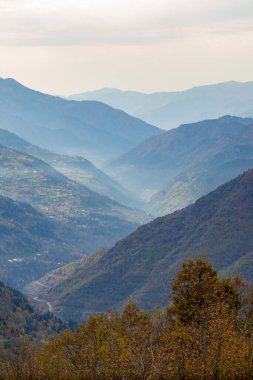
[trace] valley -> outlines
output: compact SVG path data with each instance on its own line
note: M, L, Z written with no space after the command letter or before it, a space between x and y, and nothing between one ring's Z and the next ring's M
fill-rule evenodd
M253 242L253 170L249 170L240 176L201 198L194 204L182 210L157 219L139 228L132 234L117 243L110 249L99 252L74 264L58 269L40 280L45 287L39 287L33 283L27 286L24 290L27 295L32 294L51 302L56 313L65 318L72 316L73 320L81 321L87 318L86 313L99 313L105 310L120 310L129 302L137 303L142 308L152 310L165 304L171 280L182 262L191 258L197 258L202 255L212 262L218 269L231 274L233 266L237 268L234 273L242 275L246 274L247 279L252 285L253 279L251 271L247 269L247 265L239 265L240 262L250 260Z
M253 18L253 2L248 0L219 1L129 0L124 2L93 0L82 1L0 0L0 352L0 380L253 380Z
M165 132L137 121L135 135L145 141L136 141L132 150L126 144L124 153L103 163L103 171L95 166L83 155L71 155L68 147L63 144L61 150L48 144L35 145L29 130L29 142L22 138L22 125L18 130L18 136L11 131L15 123L0 131L0 191L5 202L12 202L15 207L26 204L34 214L33 218L44 218L49 234L42 238L40 229L30 236L27 245L18 251L18 245L23 244L25 233L22 229L30 228L25 222L21 228L15 213L13 223L20 231L11 246L7 248L9 236L14 236L7 216L2 214L3 222L9 229L2 239L3 259L2 278L6 283L23 290L33 304L44 312L51 311L64 318L84 321L91 314L112 308L120 309L129 301L136 302L145 308L151 309L164 303L164 293L181 260L204 252L223 273L238 273L245 270L244 260L250 259L250 239L248 251L239 247L239 243L233 235L233 224L227 229L228 239L238 248L227 262L215 257L222 244L218 239L213 247L209 235L202 237L202 228L199 224L199 215L203 215L203 225L213 218L215 227L217 215L215 209L212 217L204 204L221 197L223 207L227 198L222 199L220 184L229 189L228 181L253 167L253 119L228 116L183 125L170 131ZM67 101L35 92L12 80L1 81L0 97L12 93L12 101L16 102L17 112L21 112L26 123L34 120L31 111L23 108L25 99L31 99L35 109L40 110L44 100L48 105L50 120L59 123L59 111L65 115L77 108L89 121L92 116L87 110L91 103ZM230 220L245 218L242 210L238 210L237 203ZM54 128L46 129L51 141L55 141ZM251 175L249 170L242 178L248 178L247 187L251 186ZM250 228L248 221L241 233L246 237ZM133 120L129 119L129 131L133 125ZM37 126L36 130L45 132L42 126ZM251 276L247 273L246 278L251 282ZM226 250L231 250L233 246L227 245ZM50 236L53 227L56 231ZM124 277L124 286L120 283ZM113 118L117 116L112 110Z
M136 193L146 201L146 211L156 216L164 215L187 206L209 192L248 169L252 168L253 148L253 119L246 119L229 116L225 116L218 119L202 121L196 123L183 125L160 136L150 138L127 153L112 161L107 168L107 172L122 184Z
M131 206L135 207L139 204L140 200L135 198L125 189L122 186L93 165L90 161L81 156L62 155L41 148L30 143L14 134L6 130L0 130L0 137L1 145L37 158L47 163L59 172L74 181L86 186L91 190L108 197L127 206Z
M235 291L232 281L238 281L251 309L248 292L253 282L252 271L253 229L253 119L228 116L183 125L166 132L97 102L75 102L34 92L14 81L0 82L0 113L2 95L11 95L11 105L15 101L15 112L10 113L6 104L0 132L0 281L0 347L8 358L15 353L17 359L22 352L22 380L29 372L23 365L33 354L34 346L39 347L38 355L47 355L46 349L58 339L62 339L57 347L64 347L70 335L73 343L80 329L87 329L95 321L110 321L117 324L110 327L113 335L118 327L121 332L126 312L137 317L131 325L137 323L140 313L160 324L168 323L163 317L172 306L164 307L175 288L173 278L188 265L214 265L226 290ZM41 119L43 125L38 125L31 110L24 107L28 98L39 115L47 103L47 111ZM40 356L32 360L42 363L44 371L52 371ZM11 360L7 358L6 368L13 371ZM104 112L108 113L110 122L106 123ZM121 130L116 131L115 126L119 121ZM50 121L45 130L45 116ZM94 131L100 128L103 123L103 132ZM132 139L124 141L126 133ZM53 370L59 371L58 363ZM97 108L91 112L90 106ZM216 270L208 269L216 275Z

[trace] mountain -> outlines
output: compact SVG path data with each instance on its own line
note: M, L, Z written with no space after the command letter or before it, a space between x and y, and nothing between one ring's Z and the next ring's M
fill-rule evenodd
M162 135L147 140L127 153L108 164L107 170L113 177L148 202L147 211L152 214L159 216L179 209L188 205L203 195L213 190L218 186L248 169L253 167L253 119L248 119L226 116L218 119L183 125L178 128L168 131Z
M185 207L192 203L202 196L217 188L217 187L242 173L246 170L253 168L253 161L252 152L242 149L238 153L238 157L231 152L225 152L226 158L223 162L219 162L211 161L202 165L195 167L181 173L160 191L153 195L144 209L151 214L157 216L165 215Z
M244 279L248 282L252 284L253 263L253 251L241 257L226 268L220 272L224 276L235 276L239 274L243 276Z
M49 271L69 262L79 259L84 256L81 250L77 248L74 242L75 235L66 224L49 218L37 211L28 204L18 202L2 196L0 196L0 279L9 285L20 289L29 282L36 280Z
M0 193L15 200L28 203L53 220L59 220L68 226L70 235L73 243L73 248L80 250L82 252L89 253L103 247L110 247L120 238L128 234L145 221L147 217L143 212L128 208L114 201L109 198L98 194L90 190L85 186L72 181L58 172L49 165L35 157L0 146Z
M60 319L56 318L50 313L42 314L37 311L32 307L21 293L13 289L8 288L0 281L0 347L13 349L15 345L15 338L27 336L32 340L39 342L45 341L45 340L62 331L63 329L68 327L68 323L63 323Z
M229 114L244 117L253 117L253 82L247 82L243 83L234 81L196 87L184 91L174 92L161 92L148 94L132 91L123 91L116 89L105 88L100 90L87 92L80 94L70 96L69 99L79 100L95 100L100 101L113 107L121 109L130 114L157 126L164 129L170 129L182 124L195 122L200 120L218 118L224 115Z
M61 155L47 150L31 144L18 136L8 131L0 129L0 143L1 145L14 150L31 155L49 164L59 172L71 179L86 186L91 190L103 195L105 195L112 199L125 205L136 207L141 203L118 183L97 168L88 160L80 156Z
M96 163L100 164L125 152L147 138L162 133L159 129L127 114L122 111L114 109L104 104L93 101L76 102L63 99L59 97L52 96L31 90L12 79L0 79L0 104L1 128L12 132L32 143L44 148L65 154L80 155Z
M136 231L126 238L118 242L111 249L99 252L76 264L55 271L40 281L49 288L44 287L43 297L51 302L55 310L61 315L78 320L85 319L89 313L103 311L107 309L121 309L127 302L137 302L142 308L151 309L166 304L170 282L183 261L190 258L195 258L204 252L206 256L219 270L223 270L239 260L247 257L253 250L253 170L250 170L198 200L195 204L167 216L158 218L148 224L139 227ZM253 283L252 272L249 281ZM30 284L30 291L34 290Z

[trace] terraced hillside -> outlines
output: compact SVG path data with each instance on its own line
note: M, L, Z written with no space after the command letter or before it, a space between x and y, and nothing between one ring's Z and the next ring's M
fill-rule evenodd
M18 136L8 131L0 129L0 144L6 147L35 157L49 164L59 172L78 183L85 185L91 190L103 195L107 196L116 201L128 206L140 206L140 201L118 183L96 167L88 160L80 156L61 155L47 150L31 144Z
M84 252L88 253L106 246L110 246L119 239L135 229L138 225L143 223L146 219L146 215L142 212L125 207L118 203L108 198L91 191L86 187L70 180L58 172L49 165L44 162L33 157L4 147L0 147L0 193L22 202L27 202L53 220L59 220L65 223L73 233L73 242L78 249Z

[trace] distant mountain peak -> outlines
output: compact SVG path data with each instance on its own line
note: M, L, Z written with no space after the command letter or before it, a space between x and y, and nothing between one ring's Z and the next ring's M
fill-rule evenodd
M0 78L0 81L5 83L9 85L13 84L21 86L23 86L22 84L13 78L9 77L10 78Z
M68 98L76 100L98 100L115 108L121 109L130 114L143 120L166 130L178 127L180 125L206 119L217 118L225 114L229 114L253 117L253 81L243 82L232 80L220 83L194 86L185 90L169 91L162 91L150 93L117 90L105 91L101 90L94 92L89 92L75 95Z

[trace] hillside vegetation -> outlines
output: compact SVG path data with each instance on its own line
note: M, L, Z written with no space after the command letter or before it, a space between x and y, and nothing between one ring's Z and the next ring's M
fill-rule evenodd
M74 237L67 225L59 221L47 217L27 204L18 202L2 196L0 196L0 276L1 280L12 286L20 289L26 284L32 281L36 280L49 271L62 265L81 258L84 254L74 243Z
M47 283L47 277L40 280L49 287L45 288L44 295L54 306L60 315L78 320L86 319L89 313L99 312L109 309L121 309L129 302L137 302L142 308L150 309L166 304L168 285L184 259L197 257L201 252L205 252L206 257L220 270L227 268L253 251L253 169L236 178L186 208L167 216L158 218L150 223L140 227L132 234L120 241L112 248L92 256L73 267L62 276L58 276L58 281L54 284ZM252 274L248 279L253 284Z
M146 379L163 380L202 379L211 380L224 379L239 380L248 380L252 378L252 346L253 290L241 278L219 278L216 271L205 259L184 262L171 284L170 301L169 305L151 314L140 309L134 304L128 304L121 313L109 312L91 316L87 322L81 325L73 332L67 330L47 342L42 349L30 348L23 344L13 358L7 357L1 360L0 373L1 378L11 380L18 379L22 380L33 379L50 380L56 379L97 380L112 379L141 380Z
M19 201L28 203L53 220L59 220L67 225L69 229L69 236L73 243L73 249L78 249L83 252L88 253L106 246L110 246L119 239L135 229L137 226L145 221L146 217L145 213L128 208L106 197L92 191L85 186L72 181L60 173L44 162L32 156L22 153L0 146L0 190L3 195L7 196Z
M52 313L48 313L42 314L35 310L32 307L21 293L7 287L0 281L0 350L4 348L11 349L15 347L15 342L17 343L18 338L26 337L38 344L43 342L54 335L69 327L68 323L65 323L61 320L54 317Z
M43 149L28 142L14 134L6 130L0 129L0 142L2 146L30 155L39 159L47 163L59 172L63 174L74 181L86 186L91 190L103 195L107 196L114 200L129 206L136 206L139 201L132 199L131 194L118 183L96 167L89 161L83 157L79 156L62 155Z

